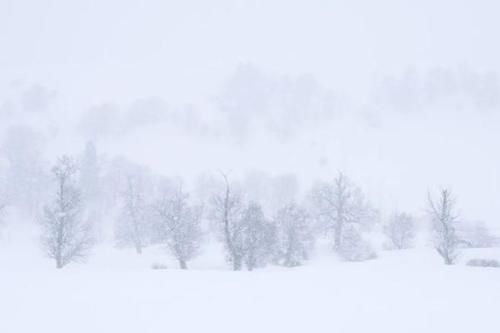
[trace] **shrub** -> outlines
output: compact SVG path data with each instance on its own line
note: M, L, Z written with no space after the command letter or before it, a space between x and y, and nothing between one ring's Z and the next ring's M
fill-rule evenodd
M468 267L469 266L480 267L500 267L500 262L496 260L492 259L472 259L467 262Z
M342 246L338 251L338 253L343 260L356 262L357 261L363 261L373 259L377 257L376 253L369 242L367 240L363 239L359 232L353 229L347 229L344 234L344 240Z
M158 263L153 263L151 266L151 268L155 270L159 270L168 269L168 266L164 264Z

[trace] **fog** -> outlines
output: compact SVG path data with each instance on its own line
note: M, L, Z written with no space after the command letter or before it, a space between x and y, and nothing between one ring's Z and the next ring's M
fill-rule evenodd
M495 41L500 27L496 15L500 6L496 1L476 1L472 7L469 1L308 1L184 1L180 3L165 1L3 1L0 5L0 95L2 135L10 125L34 127L42 136L49 159L64 152L78 152L87 140L94 140L102 153L123 154L166 175L173 174L191 178L200 173L223 169L239 173L258 170L274 174L296 173L307 184L316 178L327 178L341 169L363 186L376 204L385 209L408 209L418 213L429 190L439 186L452 186L463 203L463 210L468 218L499 224L495 208L500 202L500 188L498 148L500 46Z
M500 48L498 41L500 2L493 0L309 0L182 0L0 0L0 303L0 332L164 332L166 328L178 332L305 332L401 332L498 332L500 245Z
M475 70L498 70L499 45L495 42L498 25L496 14L499 8L496 1L478 0L471 6L469 1L370 1L283 1L184 1L180 3L168 1L77 1L15 1L3 0L0 9L2 80L7 83L13 80L40 82L54 88L71 101L90 104L105 100L127 101L144 96L159 96L176 103L202 103L218 92L217 87L225 81L240 63L252 63L271 73L295 75L310 73L327 87L356 96L364 95L378 76L396 75L409 67L425 70L436 66L442 67L469 66Z

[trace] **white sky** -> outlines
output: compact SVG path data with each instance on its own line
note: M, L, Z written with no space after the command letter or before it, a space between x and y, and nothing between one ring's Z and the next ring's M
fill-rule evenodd
M408 66L427 67L434 65L453 66L463 64L476 68L499 69L500 47L498 41L500 2L493 0L427 0L415 1L407 0L295 1L291 0L257 1L216 0L212 1L92 0L0 0L0 80L24 79L30 81L40 81L62 90L73 98L82 98L86 101L115 100L146 95L156 95L181 102L199 100L211 95L216 85L241 62L250 62L269 71L280 73L314 73L326 86L359 92L363 84L377 73L399 72Z

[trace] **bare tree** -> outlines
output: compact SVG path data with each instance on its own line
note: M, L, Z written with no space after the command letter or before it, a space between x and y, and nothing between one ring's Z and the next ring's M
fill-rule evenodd
M390 243L388 247L395 249L404 249L412 247L414 244L416 235L415 228L416 228L414 219L411 215L404 213L394 213L390 218L389 222L385 225L383 230Z
M291 203L279 209L274 219L276 227L276 253L278 262L285 266L289 267L301 265L302 261L308 258L309 254L314 242L314 237L310 219L305 209L294 203Z
M440 190L440 197L434 201L430 195L428 197L428 209L432 224L432 228L434 239L434 247L444 260L445 264L449 265L454 264L459 255L459 246L463 243L457 234L457 227L459 223L458 216L455 210L455 200L452 196L451 192L447 189Z
M160 199L157 200L154 206L158 217L157 229L159 238L162 243L166 245L173 255L178 261L181 269L187 269L187 262L197 255L199 250L202 235L201 224L201 206L191 206L188 201L189 195L183 191L182 186L178 186L177 188L171 191L163 190Z
M41 239L43 251L51 258L55 259L57 268L61 268L71 262L79 261L85 259L94 242L92 236L90 223L82 218L82 205L80 193L75 184L75 175L77 171L74 160L67 156L62 156L52 170L54 176L56 181L56 191L54 201L45 207L45 213L42 222L42 234Z
M241 241L242 235L242 226L241 222L242 206L242 200L240 194L233 190L226 174L222 174L224 182L223 190L213 196L211 201L212 207L212 214L214 219L218 224L222 232L222 236L228 260L232 265L233 270L241 270L244 254L244 249Z
M371 210L365 202L361 192L357 187L353 185L345 175L339 173L332 183L320 183L312 190L312 196L318 217L328 231L332 231L334 235L334 249L338 251L342 249L344 238L344 230L350 225L357 224L355 225L363 226L370 221L370 216Z

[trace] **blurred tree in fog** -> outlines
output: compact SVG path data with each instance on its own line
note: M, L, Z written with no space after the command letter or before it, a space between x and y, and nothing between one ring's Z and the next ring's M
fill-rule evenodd
M333 232L333 243L334 249L338 251L342 249L345 240L344 233L348 228L350 233L362 231L374 223L374 211L365 200L360 189L353 184L344 174L339 173L333 182L322 182L313 187L311 195L314 209L316 215L323 226L328 231Z
M275 241L275 230L270 222L265 217L261 206L255 202L250 202L243 212L241 219L241 236L239 239L241 242L241 247L243 250L243 258L248 270L251 271L255 268L265 266L271 258Z
M156 237L162 244L166 245L169 250L178 261L181 269L187 269L187 262L195 257L199 252L202 239L201 221L202 211L201 206L197 206L189 204L189 194L183 191L181 184L162 188L159 198L154 202L154 209L158 217L155 225Z
M146 180L142 174L137 173L135 174L129 174L126 179L125 187L122 193L122 198L120 212L115 224L115 238L119 246L133 246L138 254L142 254L142 251L145 246L149 245L151 238L152 216L148 197Z
M8 129L5 139L2 145L2 150L5 156L7 163L6 178L6 192L12 204L31 214L36 213L44 195L44 191L48 182L48 177L44 171L44 167L42 151L43 147L43 137L29 127L21 126L16 126Z
M383 230L390 243L388 247L395 249L404 249L412 247L414 245L416 234L416 229L415 222L414 218L410 215L405 213L394 213L390 218L389 222L385 225Z
M301 265L303 261L309 258L309 255L314 243L314 235L312 226L312 222L309 215L305 209L294 203L291 203L280 208L274 218L274 222L276 227L276 254L278 263L288 267Z

